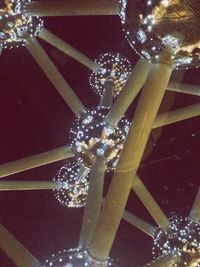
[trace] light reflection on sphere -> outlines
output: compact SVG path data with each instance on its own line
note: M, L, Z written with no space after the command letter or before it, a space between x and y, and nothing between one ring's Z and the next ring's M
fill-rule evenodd
M107 170L114 170L118 162L120 154L122 150L128 133L129 127L129 122L124 118L121 119L118 125L115 129L108 129L105 120L105 118L109 110L110 109L103 107L98 107L86 111L85 118L77 118L71 130L70 129L71 134L72 146L76 148L78 160L87 167L91 167L97 157L101 157L105 159L107 163Z
M60 251L58 254L54 255L44 263L41 267L88 267L109 267L107 266L113 267L111 266L116 267L116 266L111 259L108 259L108 261L100 263L95 261L95 262L89 257L87 252L80 249L70 249L68 250Z
M200 48L199 44L200 38L200 1L190 0L150 0L146 1L142 0L119 0L121 8L120 16L122 24L126 37L133 48L143 57L149 59L156 59L162 50L167 47L171 48L175 55L175 62L176 68L186 68L195 66L198 67L200 63Z
M43 21L40 18L27 15L22 10L24 5L31 2L31 0L3 0L0 4L0 45L4 48L8 47L10 48L15 47L21 45L25 45L29 39L35 38L39 33L43 25Z
M164 255L173 252L178 252L180 255L180 262L175 265L181 267L185 266L192 267L200 267L200 223L195 222L188 218L187 217L183 218L174 217L169 220L170 222L169 226L165 229L161 229L159 228L155 234L153 247L152 251L154 258L156 258L164 254Z
M108 81L113 82L114 86L114 90L113 94L115 98L118 94L119 94L127 80L131 72L131 64L129 60L123 56L118 53L117 54L113 53L105 53L107 54L100 55L95 61L100 67L97 71L93 71L90 76L89 78L89 82L91 86L96 93L101 96L103 93L105 87L105 83Z
M62 166L58 172L56 174L53 180L54 181L58 181L62 183L62 187L54 190L54 194L56 198L61 204L71 208L76 208L83 207L85 204L88 192L89 185L88 176L79 178L79 175L81 168L77 163L68 162L66 165Z

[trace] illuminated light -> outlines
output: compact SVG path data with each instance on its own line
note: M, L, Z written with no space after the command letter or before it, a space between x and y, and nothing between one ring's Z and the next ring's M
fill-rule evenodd
M98 108L88 109L87 111L87 115L85 119L77 118L73 125L72 129L70 131L71 135L72 147L76 147L75 148L77 152L76 154L79 163L80 162L85 166L90 168L95 161L97 157L102 157L106 160L107 164L107 170L114 170L118 162L120 154L122 150L128 133L130 123L124 118L121 119L117 127L113 129L106 125L105 118L109 110L108 108L102 107L96 107Z
M71 208L76 208L83 207L85 204L88 192L89 186L88 176L87 175L89 171L87 168L83 172L80 166L76 163L68 162L67 164L60 168L60 169L56 174L53 180L54 181L58 181L63 185L59 188L54 190L54 194L56 198L61 204Z
M107 261L103 262L95 261L91 259L88 255L87 251L81 249L75 248L77 249L72 249L60 251L59 250L58 254L53 254L50 259L47 259L44 264L43 263L40 267L87 267L109 267L107 266L113 267L111 266L116 267L116 266L113 261L109 257Z
M186 69L190 67L199 67L200 63L200 1L191 1L187 0L183 1L177 0L172 1L166 0L154 0L149 1L137 0L119 0L120 6L120 15L123 31L125 34L126 38L132 47L140 56L152 61L154 61L159 54L164 50L162 49L170 48L174 56L174 65L176 69Z
M190 267L200 267L200 223L194 222L189 218L177 217L169 219L170 223L168 227L164 229L159 228L155 234L153 247L152 251L154 259L158 258L158 257L172 253L178 253L180 256L180 260L175 266L181 267L185 266Z
M0 45L4 48L10 48L17 47L20 45L25 45L30 40L36 37L40 32L43 25L43 21L40 18L27 15L23 12L23 6L31 2L31 0L4 0L0 7Z
M110 53L106 53L106 54L101 55L94 61L101 67L96 71L91 73L91 74L89 78L89 82L91 86L96 93L101 96L103 93L105 85L106 82L109 81L113 82L114 86L114 97L116 97L120 92L127 80L131 72L131 64L129 60L123 56L119 54Z

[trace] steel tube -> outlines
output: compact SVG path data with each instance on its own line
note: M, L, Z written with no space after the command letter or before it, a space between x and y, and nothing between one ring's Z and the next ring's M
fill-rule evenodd
M24 13L34 16L75 16L106 15L118 15L119 13L119 4L117 0L100 0L102 1L96 0L52 0L47 2L45 1L34 1L31 3L24 6Z
M58 148L27 157L25 158L10 162L0 165L0 178L10 175L14 174L31 169L37 167L51 163L68 158L73 156L73 154L71 150L70 150L68 146L65 146Z

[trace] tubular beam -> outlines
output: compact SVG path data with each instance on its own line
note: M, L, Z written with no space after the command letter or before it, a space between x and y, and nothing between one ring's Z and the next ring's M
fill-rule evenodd
M177 122L194 117L200 115L200 103L192 105L182 108L169 112L161 114L157 116L154 123L153 128L157 128L163 126Z
M58 92L70 108L74 114L78 114L82 109L83 111L84 107L72 89L60 73L53 62L42 47L37 40L32 40L31 42L27 44L27 48L30 53L39 65L49 79L55 87Z
M169 224L168 218L166 216L159 206L150 193L140 178L136 175L133 181L132 187L134 191L138 197L142 202L145 207L154 219L159 226L159 227L164 228L166 228Z
M113 102L113 98L114 84L113 82L107 81L105 84L105 86L102 98L100 102L100 106L107 107L111 107Z
M154 63L152 66L147 78L145 85L133 118L133 122L130 128L127 139L118 164L107 194L105 203L98 221L89 251L91 257L101 262L107 259L111 249L121 218L132 186L133 178L136 174L139 165L147 142L158 110L166 88L172 71L171 66L165 63ZM161 60L164 58L160 55ZM171 58L171 53L168 57Z
M131 74L119 95L117 97L115 101L106 118L106 120L107 124L113 126L111 127L115 127L135 98L141 89L145 82L149 70L150 64L149 62L143 59L140 59L134 67Z
M58 189L62 187L62 183L61 182L45 181L37 180L39 181L23 181L15 180L17 181L11 180L13 181L0 181L0 191L13 191L36 190L47 190Z
M200 220L200 187L199 187L194 203L192 209L191 209L189 217L193 220L199 222Z
M106 168L106 164L105 160L101 158L97 158L92 168L90 176L90 181L88 194L84 211L79 244L79 247L84 248L88 248L90 244L93 233L98 219L100 214L101 208L102 199L103 191L104 179Z
M39 261L25 248L24 247L12 234L8 232L6 228L2 225L0 225L0 247L4 252L17 267L37 267L41 266Z
M60 50L67 55L71 57L80 63L92 70L95 71L97 70L99 66L94 62L86 56L81 53L81 52L74 48L70 45L65 42L61 39L46 29L44 28L40 31L39 37L47 42L53 46Z
M34 16L70 16L99 15L118 15L119 13L119 4L117 0L100 0L102 1L96 0L52 0L47 2L45 1L33 1L32 3L28 4L24 7L24 13Z
M167 90L177 92L193 95L200 96L200 86L193 85L189 84L174 82L169 82Z
M128 211L124 210L122 218L127 222L135 227L139 229L145 233L153 238L154 236L154 235L156 228L133 214Z
M169 255L161 256L161 257L154 261L143 266L144 267L169 267L176 266L175 264L179 262L180 258L181 257L177 254L171 254Z
M10 175L14 174L31 169L37 167L51 163L68 158L73 156L73 154L69 148L68 146L63 146L65 147L62 147L44 152L31 156L21 159L0 165L0 178Z

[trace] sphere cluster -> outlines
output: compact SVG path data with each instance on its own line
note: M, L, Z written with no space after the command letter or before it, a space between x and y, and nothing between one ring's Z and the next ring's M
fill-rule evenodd
M15 47L21 45L26 45L27 41L37 36L39 33L43 25L43 21L40 18L27 15L22 10L24 5L31 2L31 0L2 0L0 4L0 45L4 48L10 48Z
M115 170L117 163L128 133L129 127L129 123L126 119L122 118L118 125L115 129L110 129L106 124L105 118L109 110L108 108L102 107L98 107L85 111L85 118L77 118L70 131L71 135L72 145L76 149L77 153L78 161L82 163L84 166L91 167L97 157L102 157L106 160L107 164L107 170Z
M87 173L88 175L88 170L84 170L86 171L81 173L81 168L78 164L70 162L67 163L67 164L60 168L60 169L56 174L53 180L53 181L57 181L61 182L62 186L59 188L54 190L56 199L63 205L64 205L68 207L77 208L82 207L85 205L86 199L88 193L89 183Z
M115 98L120 92L127 80L131 72L131 64L129 60L123 56L118 53L118 54L111 53L107 53L101 55L94 61L100 66L98 70L94 72L92 72L89 78L89 82L91 86L95 92L96 93L101 96L103 93L105 86L106 82L113 82L114 87L114 91L113 94Z
M180 261L174 266L184 267L182 266L193 267L200 267L200 223L194 222L189 218L175 217L170 219L170 225L165 229L158 229L155 235L153 248L152 251L154 258L160 257L161 255L165 255L176 252L180 255Z
M169 48L173 51L173 56L176 68L186 68L195 66L198 67L200 63L200 48L199 44L200 38L200 21L199 19L200 1L184 1L176 0L172 1L168 0L150 0L146 1L140 0L119 0L121 7L120 15L122 24L126 37L131 45L139 55L150 60L158 58L163 49Z
M109 267L116 266L111 259L109 259L105 262L98 262L91 259L88 255L87 251L85 251L81 249L68 249L70 250L58 251L60 252L56 255L53 254L50 259L46 260L44 264L40 267Z

